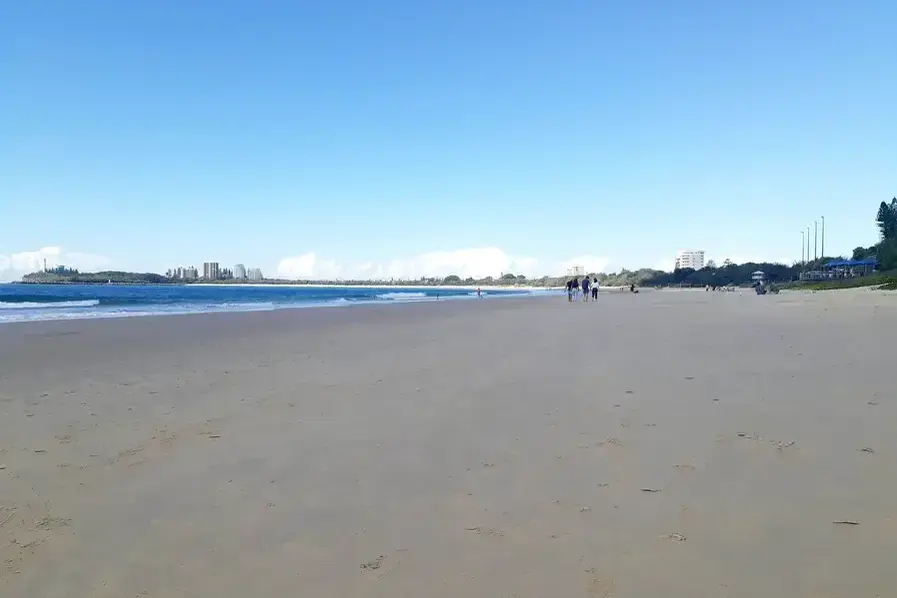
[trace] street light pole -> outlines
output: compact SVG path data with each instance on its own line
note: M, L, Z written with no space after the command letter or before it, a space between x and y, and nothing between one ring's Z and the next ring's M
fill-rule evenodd
M822 227L821 236L821 251L822 257L825 257L825 217L821 215L821 223L822 221L821 229Z
M800 262L802 266L805 265L805 233L802 229L801 234L801 262Z
M810 228L808 225L806 228L806 256L807 262L809 262L810 248Z
M814 261L818 259L817 248L818 250L818 221L814 221Z

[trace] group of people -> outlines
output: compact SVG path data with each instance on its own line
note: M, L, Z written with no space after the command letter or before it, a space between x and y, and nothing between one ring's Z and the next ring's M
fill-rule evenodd
M576 278L568 280L566 284L569 302L580 301L587 302L591 298L592 301L598 301L599 285L597 277L591 280L586 275L581 281Z

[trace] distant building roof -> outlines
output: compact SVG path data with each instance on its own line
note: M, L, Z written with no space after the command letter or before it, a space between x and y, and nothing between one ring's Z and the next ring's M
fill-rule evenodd
M860 260L834 260L827 262L824 266L828 268L839 267L847 267L874 266L878 265L877 259L871 258Z

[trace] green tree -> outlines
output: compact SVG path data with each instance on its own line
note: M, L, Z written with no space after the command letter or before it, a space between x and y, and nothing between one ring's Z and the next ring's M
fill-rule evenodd
M897 196L889 203L882 201L879 207L876 219L882 241L888 241L897 239Z
M877 256L880 270L890 270L897 269L897 239L890 239L881 242L878 247Z
M455 275L449 275L443 279L443 283L448 284L456 284L461 282L461 278L459 276Z
M509 281L516 280L517 276L511 273L506 273L501 276L501 280L505 281Z
M681 284L686 282L696 271L691 268L682 268L674 270L673 275L673 281L677 284Z

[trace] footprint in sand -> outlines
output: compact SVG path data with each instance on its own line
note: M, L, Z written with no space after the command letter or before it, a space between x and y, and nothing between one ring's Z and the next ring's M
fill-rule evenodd
M689 464L677 464L673 466L673 467L682 471L693 471L697 468L693 465Z
M377 558L373 560L366 563L361 564L360 567L363 570L377 570L382 566L382 562L386 559L386 555L382 555Z
M590 596L597 596L603 598L612 598L615 586L614 580L610 579L601 579L597 577L597 571L593 568L585 569L585 573L588 575L587 590L587 594Z
M622 448L623 446L622 442L615 438L609 438L604 441L597 443L597 447L603 447L606 445L614 446L617 447Z

